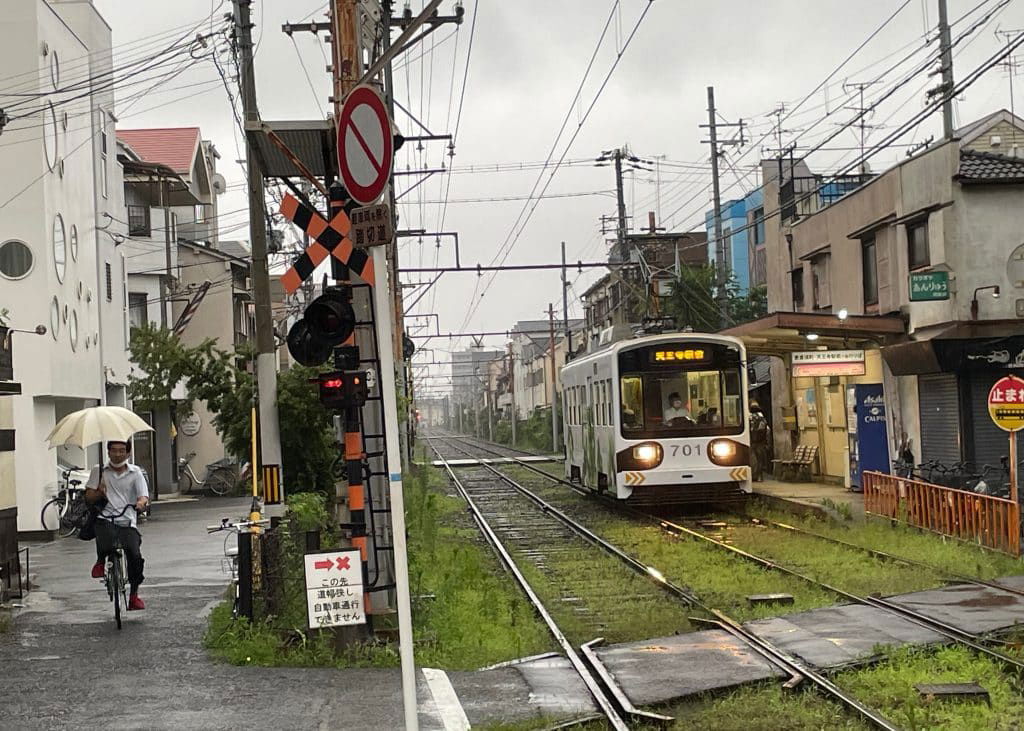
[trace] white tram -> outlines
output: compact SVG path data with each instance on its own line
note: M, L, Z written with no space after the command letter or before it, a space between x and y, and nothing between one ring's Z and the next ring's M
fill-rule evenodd
M688 332L647 336L618 341L568 363L562 370L566 477L592 490L613 493L617 498L643 504L707 502L741 498L752 491L745 349L741 341L732 337Z

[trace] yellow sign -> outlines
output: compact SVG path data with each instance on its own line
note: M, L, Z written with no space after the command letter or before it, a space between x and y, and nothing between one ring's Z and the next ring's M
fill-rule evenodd
M1024 379L1011 375L997 381L990 391L988 398L988 410L993 421L999 428L1009 432L1014 432L1024 429Z
M626 472L624 475L624 481L627 486L633 486L643 484L646 478L642 473L636 472Z
M734 469L730 471L730 476L732 480L737 481L743 481L747 479L747 467L741 466Z
M684 350L660 351L655 351L653 359L657 362L690 361L705 359L705 351L702 349L688 349Z

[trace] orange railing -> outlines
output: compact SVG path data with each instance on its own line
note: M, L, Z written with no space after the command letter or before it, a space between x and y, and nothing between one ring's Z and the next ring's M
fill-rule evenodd
M864 504L866 513L903 521L915 526L944 535L973 542L1016 556L1020 556L1020 507L1011 500L967 492L916 480L897 477L867 470L864 474Z

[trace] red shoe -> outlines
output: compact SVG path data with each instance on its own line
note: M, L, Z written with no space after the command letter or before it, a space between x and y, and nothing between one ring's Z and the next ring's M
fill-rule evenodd
M97 561L93 566L91 570L91 577L95 579L102 579L104 576L104 563L101 561Z
M128 610L145 610L145 604L137 594L131 594L129 598L128 605Z

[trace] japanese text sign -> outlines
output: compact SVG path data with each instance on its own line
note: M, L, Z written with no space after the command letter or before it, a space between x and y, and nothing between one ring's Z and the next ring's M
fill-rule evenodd
M352 230L349 234L355 248L363 248L390 243L393 237L392 219L390 207L386 203L371 206L353 209L351 215Z
M822 350L820 351L801 351L792 353L792 375L796 377L817 376L857 376L864 375L866 371L864 350Z
M997 381L990 391L988 397L988 409L993 422L1000 428L1011 433L1024 429L1024 380L1015 376L1007 376Z
M304 555L305 583L307 598L308 626L313 629L366 623L363 599L364 590L360 550L354 549Z
M923 273L911 273L909 279L910 301L940 301L949 299L949 284L948 273L942 271Z

